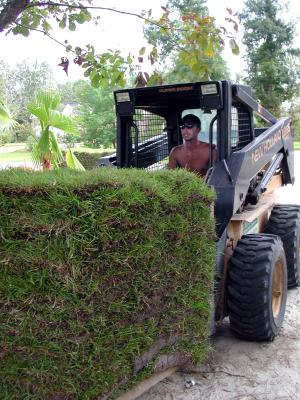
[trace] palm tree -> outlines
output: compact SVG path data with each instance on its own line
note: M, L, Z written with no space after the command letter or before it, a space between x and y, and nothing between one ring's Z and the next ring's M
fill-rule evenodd
M18 123L14 118L7 105L1 100L0 101L0 132L6 132L15 127L19 124Z
M59 94L55 92L39 92L36 96L34 101L28 106L28 110L39 119L41 130L41 134L33 150L33 156L34 162L38 164L42 163L43 169L46 170L59 167L59 163L63 160L63 156L53 129L54 128L66 133L76 133L76 125L73 119L61 113L58 109L61 100ZM78 163L69 164L70 168L84 169L77 159Z

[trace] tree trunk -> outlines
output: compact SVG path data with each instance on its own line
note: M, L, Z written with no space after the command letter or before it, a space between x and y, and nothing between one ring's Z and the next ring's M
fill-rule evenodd
M44 157L43 156L42 164L43 170L51 170L52 168L52 166L50 158Z
M4 31L6 29L15 22L20 14L24 11L26 7L30 2L30 0L7 0L7 2L3 9L1 10L0 15L0 32Z

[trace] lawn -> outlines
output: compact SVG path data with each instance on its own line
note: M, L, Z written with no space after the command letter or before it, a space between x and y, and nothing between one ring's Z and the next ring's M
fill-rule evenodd
M0 162L25 162L32 161L31 154L30 152L23 151L5 152L1 152L0 150Z
M82 147L77 147L73 149L74 151L78 152L95 153L111 152L112 153L116 151L116 149L110 148L91 148L84 146L80 146Z
M31 153L25 149L25 143L17 143L15 144L8 144L0 148L0 162L28 162L32 161ZM93 153L114 152L115 150L111 148L92 148L81 146L82 147L77 147L72 150L79 152ZM300 142L294 142L294 150L300 150Z
M1 147L0 148L0 162L28 162L32 161L31 154L27 149L26 151L25 143L13 143L11 144L7 144ZM72 149L77 152L94 153L98 153L100 154L104 152L114 152L114 149L110 148L104 149L106 148L91 148L83 146Z

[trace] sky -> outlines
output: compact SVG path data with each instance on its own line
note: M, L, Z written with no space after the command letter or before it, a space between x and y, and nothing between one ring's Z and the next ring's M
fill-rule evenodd
M143 39L142 21L135 17L122 15L102 10L99 26L95 28L92 23L80 25L74 33L64 30L57 29L51 34L63 43L66 38L71 43L81 46L91 43L95 46L97 52L103 51L108 48L121 50L124 54L130 52L137 55L138 51L145 43ZM64 48L40 33L32 32L28 38L24 38L20 35L16 36L11 34L6 36L0 33L0 58L12 65L25 59L32 61L47 62L54 70L56 80L63 82L83 78L83 70L72 62L70 62L68 77L58 65L61 57L66 56L73 60L72 54L65 52ZM161 6L165 5L166 1L160 0L127 0L94 0L92 4L104 7L114 7L119 10L138 13L142 10L153 9L153 16L158 17L161 13ZM236 11L240 11L243 7L243 0L206 0L211 14L216 20L217 24L224 25L226 15L227 17L226 6ZM239 44L242 51L240 56L233 56L228 45L224 52L224 56L232 73L233 77L243 69L243 63L242 59L243 48L240 42ZM300 2L296 0L290 0L290 10L293 17L299 17L298 24L298 30L300 38Z

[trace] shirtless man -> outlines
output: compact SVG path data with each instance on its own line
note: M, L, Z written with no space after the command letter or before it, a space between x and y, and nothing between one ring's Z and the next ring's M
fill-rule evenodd
M198 140L198 135L201 129L201 122L199 118L191 113L182 118L181 132L184 140L184 144L175 147L170 151L168 168L171 169L180 168L184 168L197 174L204 177L209 167L209 144ZM216 152L214 144L212 153L213 163L216 159Z

